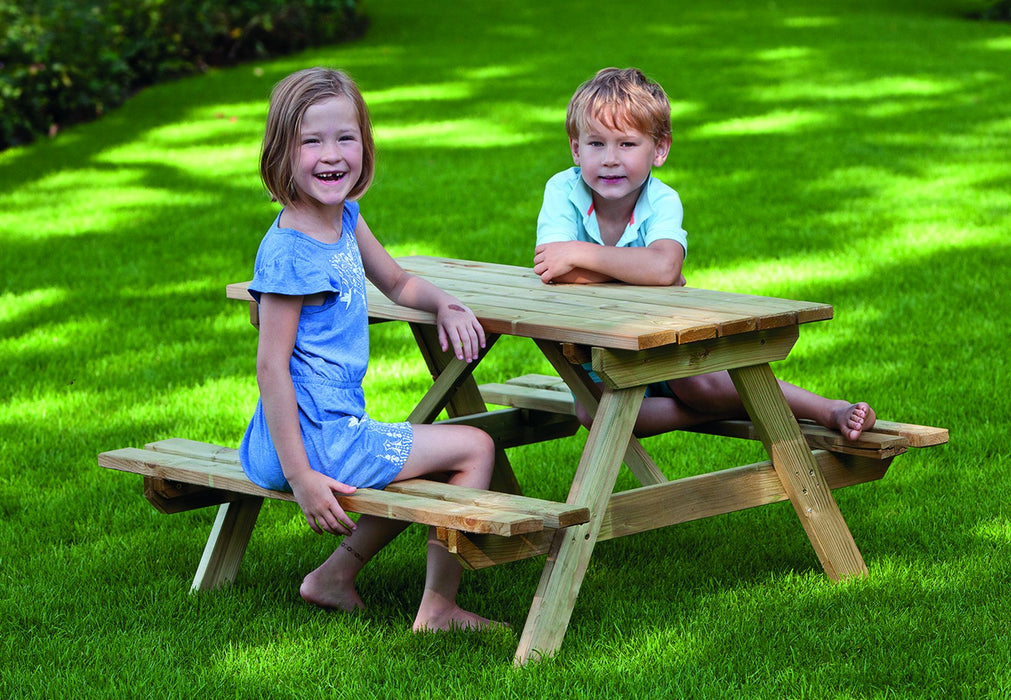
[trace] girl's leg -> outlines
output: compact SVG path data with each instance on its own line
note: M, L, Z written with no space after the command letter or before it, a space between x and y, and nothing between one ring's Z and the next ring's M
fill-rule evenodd
M435 473L448 474L448 482L455 485L486 489L489 484L494 464L494 443L485 432L465 426L447 426L415 425L414 442L410 455L398 480ZM456 598L462 574L462 566L436 537L433 527L429 533L427 571L425 589L413 626L414 631L461 629L479 629L496 623L459 607Z
M864 402L852 403L842 400L829 399L787 382L778 379L779 385L792 412L799 419L811 420L824 427L840 431L847 439L856 440L864 430L873 427L876 420L875 412ZM712 415L711 420L746 417L745 409L728 373L724 371L674 380L667 382L678 398L692 410Z
M464 426L414 425L414 445L409 457L395 481L437 474L447 474L449 483L476 488L485 488L489 485L494 464L494 443L484 431ZM354 585L355 577L368 561L408 526L406 522L364 515L358 519L355 531L344 539L332 555L318 568L306 576L299 591L306 601L324 607L350 611L364 607ZM435 537L433 528L429 535L426 589L414 625L415 629L479 628L494 623L458 607L455 600L462 572L462 566Z
M407 522L372 516L362 515L358 519L356 528L352 534L344 538L333 553L320 567L306 575L300 588L300 595L308 602L322 607L349 611L365 608L354 586L354 581L358 573L370 559L407 527Z

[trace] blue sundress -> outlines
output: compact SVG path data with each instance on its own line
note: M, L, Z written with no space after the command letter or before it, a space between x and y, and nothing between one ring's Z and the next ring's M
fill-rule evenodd
M367 370L369 346L367 303L364 270L355 234L359 204L347 201L343 210L341 240L332 244L324 243L296 230L280 227L278 216L260 244L249 290L258 303L262 293L290 295L326 295L321 306L303 305L290 366L298 407L301 432L310 467L343 483L359 487L384 488L400 473L413 443L413 431L409 423L382 423L366 415L362 384ZM261 399L240 445L240 464L251 481L262 487L275 490L290 490L268 431Z

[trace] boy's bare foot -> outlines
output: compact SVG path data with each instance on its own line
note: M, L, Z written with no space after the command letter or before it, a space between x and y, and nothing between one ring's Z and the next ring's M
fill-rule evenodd
M504 623L493 621L461 608L454 602L446 600L443 596L434 593L427 589L412 628L413 632L429 632L459 630L477 631L490 627L509 626Z
M849 440L857 440L864 430L872 428L876 421L876 415L867 403L861 402L850 404L844 403L832 411L832 426L839 430L842 435Z
M364 609L364 605L355 588L352 581L345 582L328 579L318 569L305 576L299 591L301 596L306 602L324 608L341 610L347 612Z

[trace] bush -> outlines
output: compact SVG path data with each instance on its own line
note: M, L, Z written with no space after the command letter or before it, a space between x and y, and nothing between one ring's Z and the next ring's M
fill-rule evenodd
M981 14L982 19L1011 21L1011 0L991 0Z
M9 0L0 0L0 149L28 142L42 134L53 134L61 126L93 118L118 105L140 87L168 78L251 59L285 54L301 48L335 42L359 35L366 25L355 0L302 0L296 4L283 0Z
M981 0L982 8L978 10L967 13L969 18L987 21L1011 21L1011 0Z

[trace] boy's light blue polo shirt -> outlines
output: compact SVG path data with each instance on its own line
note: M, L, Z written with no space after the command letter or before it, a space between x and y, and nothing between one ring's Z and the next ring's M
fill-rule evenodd
M537 225L537 244L575 240L603 244L597 219L594 214L591 192L581 177L579 167L574 167L554 175L547 183ZM679 242L687 255L687 232L682 228L683 208L677 192L651 175L647 180L636 203L632 218L617 243L616 247L645 247L657 240L668 239Z

